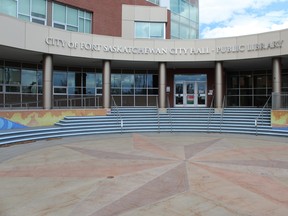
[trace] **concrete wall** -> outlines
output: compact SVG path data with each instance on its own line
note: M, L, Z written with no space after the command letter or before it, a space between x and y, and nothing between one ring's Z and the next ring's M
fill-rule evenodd
M117 60L140 61L165 62L217 61L249 59L275 56L288 55L288 29L260 34L237 37L196 40L154 40L126 39L119 37L113 37L79 33L65 31L46 26L26 22L4 15L0 15L0 28L1 30L0 45L42 53L87 58Z
M135 28L135 21L156 22L168 23L167 22L167 14L168 12L166 8L159 7L143 6L126 5L122 5L122 37L125 38L132 39L134 38Z

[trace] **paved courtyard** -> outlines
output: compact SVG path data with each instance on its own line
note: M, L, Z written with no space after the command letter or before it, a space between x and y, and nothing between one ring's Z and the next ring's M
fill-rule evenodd
M128 134L84 136L45 140L0 148L0 216L113 216L117 215L128 216L227 216L233 215L250 216L288 216L288 138L241 135L178 133L149 133L139 134Z

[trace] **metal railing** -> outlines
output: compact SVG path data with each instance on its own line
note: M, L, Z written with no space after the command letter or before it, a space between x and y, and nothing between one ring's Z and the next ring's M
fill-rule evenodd
M123 131L124 123L122 117L120 113L117 105L113 96L111 96L112 100L111 99L112 103L111 110L115 108L116 112L117 122L120 123L121 135Z
M173 133L172 118L171 112L171 108L170 104L169 95L167 95L167 110L169 118L170 127L171 133Z
M160 120L159 107L158 96L156 96L156 101L157 115L157 119L158 129L158 133L160 133Z
M273 92L272 95L272 110L287 110L288 108L288 93L281 93Z
M220 128L220 133L222 133L222 127L223 121L224 107L225 109L226 95L225 97L224 95L221 109L221 113Z
M210 126L211 120L212 112L214 109L213 110L214 98L214 94L211 101L208 117L207 130L208 134L210 131Z
M60 99L55 99L53 102L53 108L57 107L58 108L71 108L76 107L87 108L91 107L92 108L99 108L100 106L100 100L99 96L95 96L97 97L80 97ZM17 102L18 103L0 104L1 109L2 108L6 108L13 109L13 108L18 109L22 108L27 109L43 109L43 101L37 100L37 101ZM41 107L38 105L42 105ZM76 105L79 104L78 106Z
M11 103L7 104L7 103L4 104L0 104L0 108L5 108L3 109L7 108L12 109L14 108L17 109L22 109L20 108L27 109L41 109L44 107L39 107L39 104L42 104L42 101L29 101L27 102L23 102ZM36 106L33 106L34 105Z
M94 96L96 97L78 97L68 98L58 99L54 100L54 107L60 108L65 107L70 108L70 109L74 107L80 107L86 108L91 107L96 108L94 107L99 108L100 106L100 100L99 96ZM60 105L64 103L66 106ZM78 106L77 105L78 103Z
M261 125L263 125L263 118L264 114L263 116L264 110L267 106L268 108L268 105L272 95L271 94L262 108L259 114L255 120L255 132L257 136L258 134L258 130L259 120L261 117L262 122L261 120Z

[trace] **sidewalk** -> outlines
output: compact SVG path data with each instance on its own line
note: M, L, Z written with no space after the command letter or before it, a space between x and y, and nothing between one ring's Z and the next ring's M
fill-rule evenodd
M213 216L238 215L271 215L284 216L288 215L288 138L241 135L193 133L148 133L134 134L124 134L85 136L46 140L0 148L0 215L11 216L25 215L34 216L42 215L65 216L113 216L117 215L126 216L176 216L209 215Z

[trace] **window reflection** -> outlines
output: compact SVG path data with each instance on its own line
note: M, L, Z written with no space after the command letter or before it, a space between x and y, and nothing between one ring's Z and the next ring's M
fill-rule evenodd
M53 27L63 29L65 30L78 32L91 33L92 27L92 13L78 9L70 7L69 6L60 4L53 2Z
M272 86L271 75L272 77L271 71L241 71L237 72L233 72L227 73L227 106L250 106L263 107L271 93Z
M35 70L23 69L22 72L22 93L37 93L37 71Z
M156 23L150 22L152 23L146 22L135 22L135 38L152 38L165 39L165 23L160 23L154 22Z
M135 71L131 70L129 72L126 70L121 71L121 70L112 71L111 78L111 94L118 98L117 105L122 106L141 106L156 105L155 95L158 95L158 75L157 71L153 71L139 70ZM130 95L129 97L126 95Z

